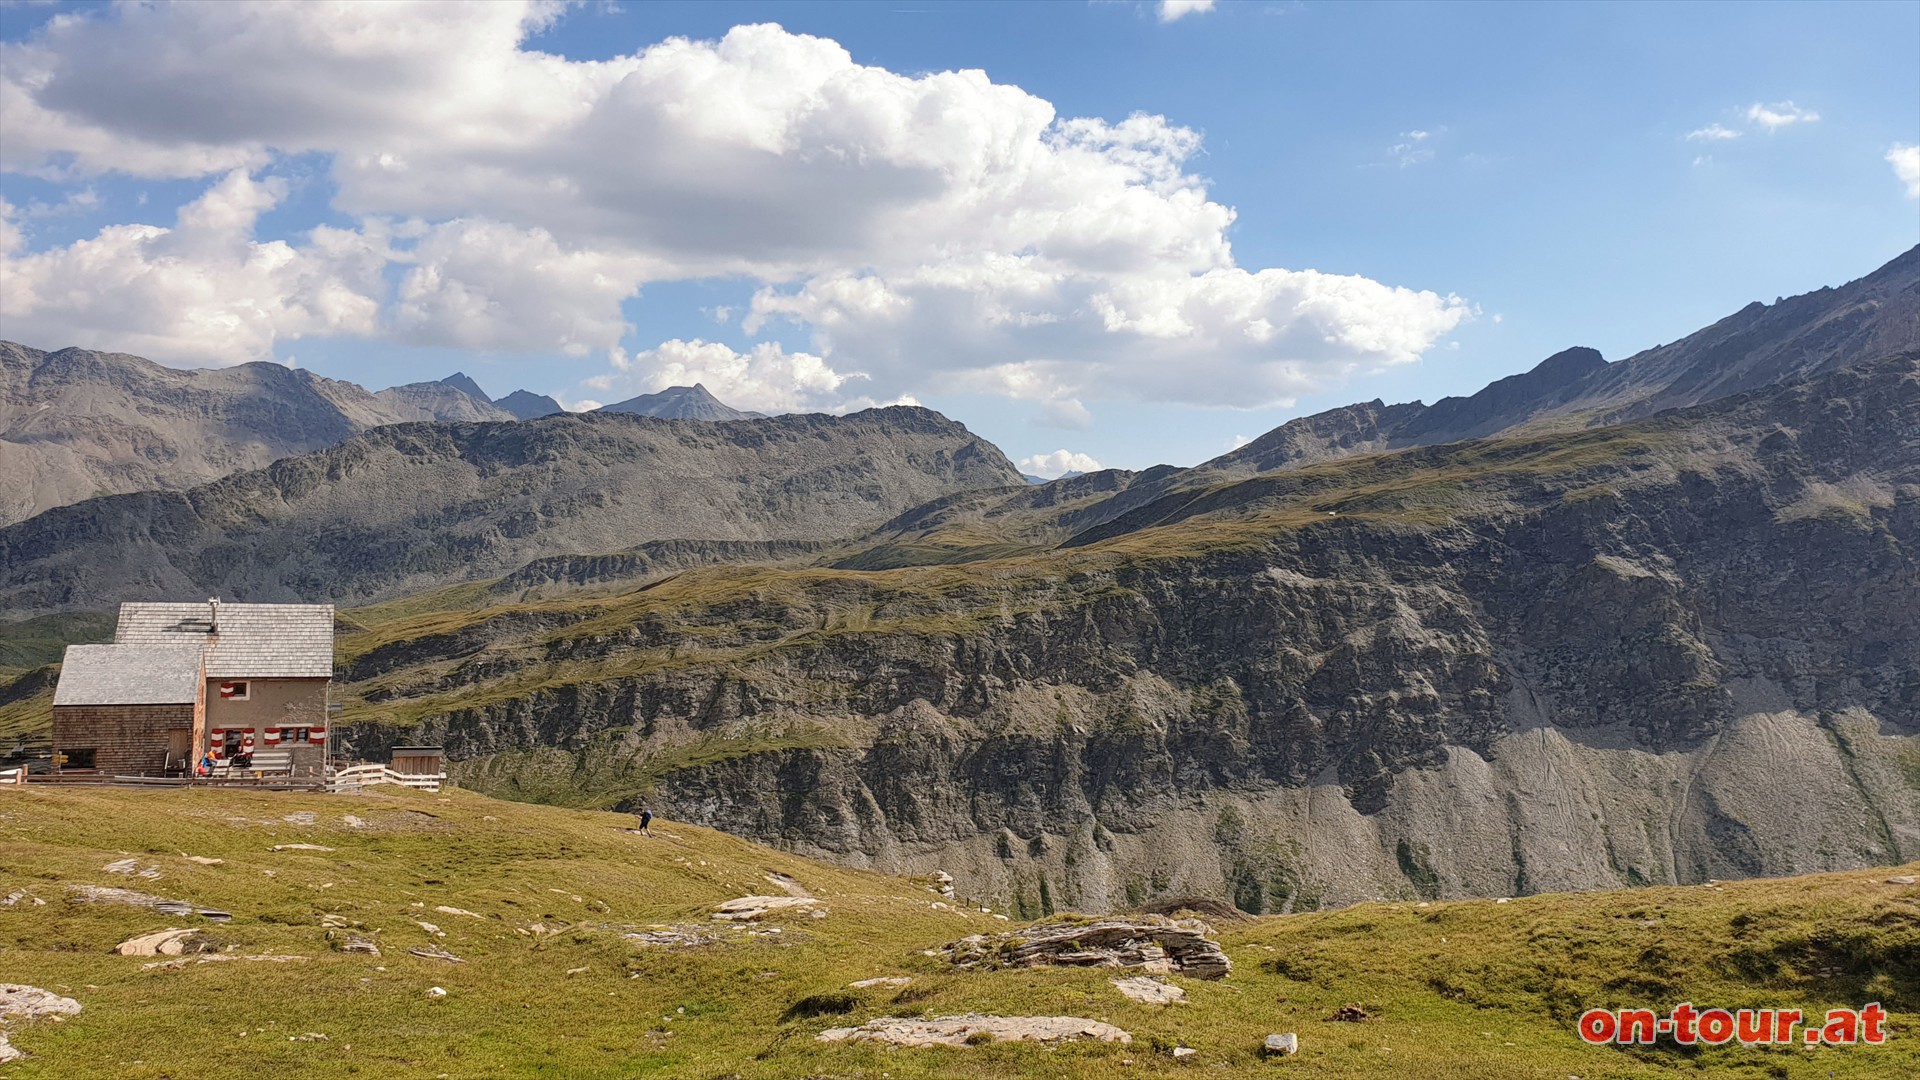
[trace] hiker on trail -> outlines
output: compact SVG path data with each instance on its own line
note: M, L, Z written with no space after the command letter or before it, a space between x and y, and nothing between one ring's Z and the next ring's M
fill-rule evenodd
M653 814L649 808L643 807L637 815L639 823L639 831L651 837L650 824L653 819Z

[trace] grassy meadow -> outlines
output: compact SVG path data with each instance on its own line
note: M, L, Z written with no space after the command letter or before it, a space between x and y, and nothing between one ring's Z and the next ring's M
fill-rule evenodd
M1920 1075L1920 887L1885 884L1890 868L1777 880L1483 901L1365 904L1343 910L1217 924L1235 972L1220 983L1172 977L1190 995L1185 1005L1135 1005L1111 987L1112 972L1062 969L955 973L921 952L970 933L1017 927L988 913L937 909L928 883L818 864L697 827L657 821L653 839L633 834L623 815L388 789L353 795L27 787L0 789L0 898L24 893L0 911L0 980L44 987L82 1002L78 1018L14 1025L11 1041L31 1056L3 1069L16 1078L429 1077L1073 1077L1153 1076L1377 1078L1904 1077ZM1590 1006L1786 1006L1813 1013L1875 999L1894 1012L1891 1040L1880 1048L1588 1048L1574 1036L1574 1016ZM971 1012L1099 1018L1133 1033L1133 1043L907 1049L816 1042L819 1031L883 1016ZM747 894L782 894L783 874L826 904L827 918L781 915L748 929L712 922L712 904ZM112 955L120 940L169 927L200 927L230 961ZM227 924L121 904L73 902L75 886L126 888L232 912ZM718 938L700 945L645 945L624 937L663 925ZM1265 1061L1257 1052L1266 1033L1299 1032L1299 1056ZM347 931L374 938L383 956L337 951ZM848 982L906 975L906 988L849 990ZM1371 1016L1360 1023L1327 1019L1349 1003ZM408 948L433 946L463 961L414 956ZM131 857L132 874L102 869Z

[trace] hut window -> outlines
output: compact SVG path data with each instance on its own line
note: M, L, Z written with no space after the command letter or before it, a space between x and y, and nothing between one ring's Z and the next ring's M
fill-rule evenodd
M218 686L219 697L226 700L249 700L249 684L246 680L221 681Z
M64 751L63 767L75 769L91 769L96 767L96 748L77 748Z

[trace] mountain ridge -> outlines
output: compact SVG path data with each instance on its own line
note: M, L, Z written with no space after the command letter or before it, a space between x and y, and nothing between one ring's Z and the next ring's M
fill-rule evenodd
M920 407L888 407L843 416L800 414L726 424L600 413L566 414L510 423L411 423L372 428L333 446L178 492L139 492L87 500L0 529L0 610L22 613L110 607L119 600L214 592L236 599L285 600L306 596L367 599L505 572L533 559L579 551L611 551L649 540L774 541L815 540L862 532L910 507L954 490L1018 484L1020 475L998 450L953 421Z
M0 489L0 525L25 520L43 511L104 494L185 489L287 457L315 451L372 428L396 423L528 420L565 411L553 398L519 389L496 403L465 373L373 391L347 381L324 378L304 369L263 361L222 368L172 368L129 354L70 348L50 352L0 340L0 472L27 480ZM728 419L746 416L715 401Z

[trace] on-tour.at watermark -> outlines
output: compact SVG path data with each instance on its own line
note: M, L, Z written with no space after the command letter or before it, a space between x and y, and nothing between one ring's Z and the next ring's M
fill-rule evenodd
M1664 1016L1650 1009L1589 1009L1578 1018L1579 1037L1591 1044L1652 1044L1662 1037L1680 1045L1739 1043L1743 1045L1777 1044L1830 1045L1876 1045L1886 1042L1886 1012L1878 1001L1858 1008L1828 1009L1823 1022L1811 1020L1798 1009L1697 1009L1690 1003L1681 1003Z

